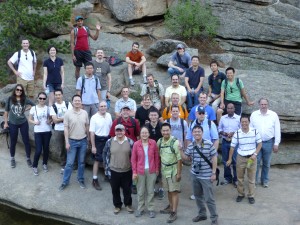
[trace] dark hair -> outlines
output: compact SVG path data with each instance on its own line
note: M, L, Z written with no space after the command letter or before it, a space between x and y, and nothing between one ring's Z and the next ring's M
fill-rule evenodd
M225 72L227 75L227 71L232 70L233 72L234 73L235 73L235 69L232 67L228 67L225 71Z
M92 66L94 69L94 64L91 62L86 62L84 66L85 69L87 66Z
M155 108L153 108L149 110L148 116L151 114L149 113L153 113L153 112L158 114L159 116L159 111Z
M54 92L55 95L55 92L61 92L61 94L63 94L63 90L61 89L55 89Z
M171 81L173 77L176 76L177 76L179 80L179 75L177 74L173 74L171 77Z
M217 64L215 65L219 66L218 62L216 60L212 60L210 63L210 68L212 64Z
M194 56L191 57L191 61L193 58L198 58L196 59L200 60L199 56L194 55Z
M52 48L53 48L57 51L55 52L58 53L58 51L56 47L52 45L53 46L49 46L47 50L48 54L50 50Z
M173 108L178 108L178 110L180 110L178 105L172 105L172 109L170 110L173 110Z
M240 122L242 119L243 118L247 118L250 123L250 119L249 115L243 114L242 114L240 118Z
M148 131L150 135L150 131L148 127L144 125L140 128L140 133L143 128L144 128L148 130Z
M122 93L123 89L128 88L126 89L130 90L129 87L125 86L123 87L122 87L121 91Z
M192 128L192 132L193 131L196 129L201 129L202 133L203 131L203 127L197 124Z
M37 96L38 97L42 94L46 96L46 100L47 98L47 94L46 93L42 91L43 92L39 92Z
M22 92L20 96L20 99L21 105L25 105L25 101L26 97L24 86L21 84L17 84L14 89L12 93L11 94L11 100L13 104L16 104L17 102L16 94L15 94L17 87L21 87L22 88Z
M161 125L161 129L164 127L169 127L171 130L171 125L169 123L165 122Z
M152 100L150 94L147 94L143 95L143 100L149 98L151 102Z
M132 46L135 45L137 45L139 48L139 43L137 42L133 42Z
M72 96L72 103L75 97L80 97L78 98L82 99L80 95L76 94Z

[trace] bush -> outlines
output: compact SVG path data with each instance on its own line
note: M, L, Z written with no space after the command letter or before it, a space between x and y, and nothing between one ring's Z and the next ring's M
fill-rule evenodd
M198 0L190 1L192 0L182 0L177 4L175 4L170 7L165 15L165 24L167 29L172 33L177 36L189 39L197 38L201 36L211 38L216 36L219 23L218 18L212 15L211 8Z

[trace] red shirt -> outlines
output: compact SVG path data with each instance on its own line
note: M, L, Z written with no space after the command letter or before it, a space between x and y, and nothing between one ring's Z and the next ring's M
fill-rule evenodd
M133 140L134 142L137 141L137 136L141 135L140 134L140 127L139 123L137 119L133 119L135 120L135 129L133 126L129 117L126 122L123 118L121 118L121 124L124 125L125 129L125 136ZM115 119L112 124L109 135L112 137L116 136L115 133L115 127L118 123L118 120L120 119Z
M74 37L76 42L75 47L74 49L77 50L85 51L89 50L88 33L84 27L78 27L77 38L77 40L76 37Z
M127 58L128 56L130 60L135 62L137 63L141 62L142 58L143 55L144 57L144 54L142 52L138 51L135 53L134 53L131 51L127 53L126 56Z

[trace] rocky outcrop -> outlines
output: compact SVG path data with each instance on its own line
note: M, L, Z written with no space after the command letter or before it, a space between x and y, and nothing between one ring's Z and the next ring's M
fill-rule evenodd
M173 52L166 54L161 55L157 60L156 63L161 66L166 67L168 67L168 64L170 60L172 55L177 51L175 50L173 50ZM186 48L185 51L189 53L192 56L190 57L194 56L198 56L198 49L192 48Z
M176 48L178 44L182 44L186 47L189 47L183 42L178 40L170 39L161 39L163 40L159 40L154 43L147 49L147 53L152 56L157 57L159 57L163 55L164 54L172 52Z

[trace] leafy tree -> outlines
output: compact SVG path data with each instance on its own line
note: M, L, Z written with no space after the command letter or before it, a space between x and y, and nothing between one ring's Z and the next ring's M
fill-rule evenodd
M8 77L9 71L6 62L13 53L20 49L21 39L25 37L30 40L31 48L35 50L44 49L50 44L54 44L53 41L46 40L42 33L47 30L56 30L61 28L67 26L66 22L71 18L71 9L77 4L78 4L84 0L5 0L0 3L0 66L0 81L3 85L8 81L9 75ZM56 43L56 44L60 50L63 49L65 50L69 43L65 42Z
M179 0L178 4L174 4L170 7L165 15L165 24L167 29L172 33L177 36L189 39L197 38L201 36L210 38L214 37L217 33L217 29L219 24L218 18L212 15L211 8L207 5L199 1L201 0Z

